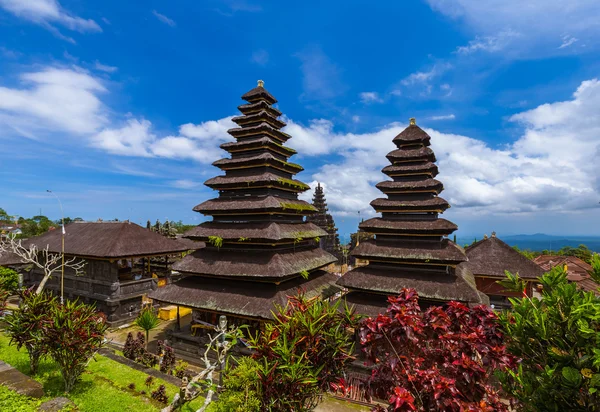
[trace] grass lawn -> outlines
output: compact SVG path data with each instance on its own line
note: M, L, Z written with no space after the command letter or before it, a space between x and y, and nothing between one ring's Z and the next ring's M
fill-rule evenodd
M75 387L66 397L75 403L81 412L142 412L159 410L163 406L151 399L150 392L156 389L160 384L165 384L170 402L179 388L173 385L155 378L150 390L145 385L145 381L148 375L100 355L96 355ZM32 378L42 383L48 399L59 396L64 396L62 378L58 369L50 358L40 361L38 374ZM29 363L28 356L25 350L17 351L16 347L8 345L9 339L4 335L0 333L0 359L24 373L29 375ZM15 394L0 385L0 411L15 411L24 412L35 411L39 402ZM198 399L182 409L183 412L191 412L197 410L201 405L203 399ZM131 383L135 383L135 391L128 388ZM140 394L142 390L148 392L144 395Z

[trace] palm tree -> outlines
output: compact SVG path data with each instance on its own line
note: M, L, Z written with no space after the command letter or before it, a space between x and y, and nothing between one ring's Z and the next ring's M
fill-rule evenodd
M142 310L137 318L136 317L135 325L139 327L145 331L146 335L146 339L145 343L146 349L148 344L149 338L149 332L157 327L160 323L159 319L156 314L151 307L147 307Z

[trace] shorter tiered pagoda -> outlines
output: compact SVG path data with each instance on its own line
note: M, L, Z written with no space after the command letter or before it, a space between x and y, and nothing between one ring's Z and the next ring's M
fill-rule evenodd
M312 205L317 209L317 213L307 216L306 220L313 223L325 231L328 234L320 239L320 247L339 258L340 258L340 244L336 226L332 216L328 211L327 204L324 193L323 187L318 183L313 196Z
M337 283L348 289L347 301L355 306L358 312L367 315L374 315L383 311L387 306L387 296L396 295L404 288L415 288L419 295L421 305L439 304L452 300L468 303L481 303L488 299L477 291L473 274L465 267L458 264L467 260L464 250L446 238L458 228L455 224L437 216L450 207L447 201L437 196L443 189L442 183L434 179L438 172L433 151L429 148L431 137L411 119L408 127L392 140L397 148L386 156L390 162L382 171L393 179L375 185L388 197L373 200L370 204L381 216L360 223L359 230L374 234L375 239L362 241L352 252L353 257L369 261L368 265L348 271Z

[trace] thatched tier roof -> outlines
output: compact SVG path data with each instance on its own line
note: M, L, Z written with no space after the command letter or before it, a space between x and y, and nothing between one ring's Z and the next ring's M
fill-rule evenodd
M393 141L397 146L409 144L415 144L420 143L426 146L430 145L430 136L418 126L411 124L393 139Z
M473 274L465 268L457 268L455 274L447 274L443 272L432 272L417 270L413 271L382 269L372 265L368 265L351 270L338 280L337 285L356 291L372 292L391 295L397 295L405 288L414 288L418 293L420 297L433 300L446 301L453 300L472 303L484 303L485 297L477 291Z
M284 240L291 241L301 238L304 239L326 236L326 232L313 223L303 223L293 224L273 222L234 223L216 222L205 222L185 233L185 237L207 240L209 236L217 236L227 241L237 241L241 238L245 238L244 242L275 242Z
M238 106L238 110L244 114L247 115L258 112L263 110L268 112L274 117L278 117L282 115L282 112L265 101L258 101L258 102L247 104L245 104Z
M284 282L278 285L260 282L215 279L191 276L152 292L148 297L162 302L215 312L267 320L273 320L271 311L275 311L275 305L284 306L287 302L288 296L294 296L301 290L305 291L305 295L310 298L316 296L327 298L339 292L340 288L335 285L336 276L322 271L312 273L309 280L297 278Z
M270 172L266 172L259 175L231 176L217 176L206 181L205 185L213 189L218 190L246 189L257 188L276 188L282 190L291 191L295 193L303 192L309 190L309 186L299 180L283 178L279 175Z
M310 249L281 251L265 250L249 252L232 251L228 250L202 249L186 256L174 265L172 269L189 274L216 276L229 278L282 279L296 276L303 271L313 271L336 261L335 257L316 246Z
M242 96L242 99L247 101L251 103L259 102L260 101L264 101L272 105L273 104L277 103L277 100L263 87L259 85L259 86L249 91Z
M208 215L236 214L240 215L258 213L272 213L308 215L316 212L315 208L306 202L301 200L279 198L272 196L264 197L251 197L245 198L243 197L238 200L223 198L212 199L195 206L193 210Z
M378 218L373 218L360 223L359 228L364 231L371 233L394 234L410 234L419 233L437 235L448 235L457 230L457 225L445 219L425 220L413 221L415 220L393 220Z
M231 135L236 138L249 138L267 135L272 137L283 143L290 139L292 137L288 134L280 131L267 123L264 122L257 125L249 127L237 128L229 129L228 132Z
M464 251L458 246L446 239L441 242L441 248L437 249L422 247L409 247L398 245L394 245L382 244L373 240L369 240L362 242L352 251L351 255L359 258L371 260L402 263L415 263L445 265L454 265L467 260Z
M534 279L542 276L544 272L539 265L522 255L497 237L493 236L489 238L481 240L466 248L466 253L469 261L461 265L465 265L475 276L495 277L503 280L506 277L505 272L507 270L512 273L518 273L523 278Z
M434 212L441 213L449 208L450 206L447 201L439 197L434 197L434 198L418 200L392 200L380 198L374 200L369 204L378 212Z
M233 117L232 120L235 123L243 127L249 125L257 124L264 122L269 124L276 129L281 129L287 125L283 121L279 120L266 110L262 110L262 111L255 113L241 116Z
M389 161L393 163L400 162L409 162L416 161L431 162L435 162L436 160L434 153L429 147L423 147L416 149L397 149L390 152L385 156Z
M272 151L289 157L297 153L294 149L282 145L269 136L263 136L255 138L242 140L244 141L229 142L221 144L220 147L230 153L234 153L243 152L251 150L268 149Z
M75 256L112 259L170 254L188 251L192 245L168 238L133 223L125 222L74 222L65 226L65 255ZM56 229L39 236L28 239L24 246L35 244L40 250L48 247L51 252L61 253L61 229ZM202 244L198 244L198 248L204 247Z
M304 170L304 168L298 164L287 162L277 157L270 153L267 152L256 155L234 158L226 158L215 161L213 165L223 170L244 169L255 167L266 166L281 170L288 173L295 174Z
M421 175L426 176L433 177L437 176L438 172L438 168L436 164L429 162L417 164L408 165L410 164L402 165L404 164L396 165L389 165L383 168L382 172L391 177L400 176L410 176Z
M386 313L388 305L387 299L388 295L382 294L358 292L351 291L340 298L345 301L348 306L354 310L356 314L371 317L377 317L377 315Z
M410 193L425 192L438 194L443 190L443 186L440 181L433 179L422 179L424 180L401 181L385 181L375 184L377 188L386 194L391 193Z
M22 261L20 257L12 252L0 252L0 266L8 267L9 266L16 266L21 265L27 263ZM24 245L25 245L24 241L22 241Z

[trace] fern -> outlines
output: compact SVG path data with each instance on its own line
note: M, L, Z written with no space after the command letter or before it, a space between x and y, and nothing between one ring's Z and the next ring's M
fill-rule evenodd
M223 243L223 238L218 236L209 236L208 238L208 242L214 246L218 248L222 247Z
M238 242L244 242L249 240L249 238L245 237L240 237L238 240Z
M305 279L308 279L309 277L309 272L307 270L303 270L298 273Z

